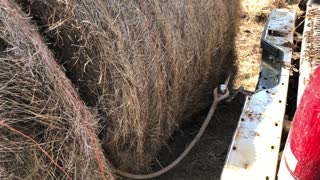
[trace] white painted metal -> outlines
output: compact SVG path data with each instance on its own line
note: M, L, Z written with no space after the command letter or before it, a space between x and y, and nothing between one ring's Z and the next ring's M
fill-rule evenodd
M295 180L295 179L291 174L289 171L288 166L290 169L294 169L289 166L293 166L295 167L297 163L297 160L294 155L293 155L291 150L289 146L288 148L288 144L287 142L285 149L289 149L282 152L284 152L288 153L284 155L284 154L282 155L279 170L277 175L278 179L279 180ZM284 159L285 155L286 157L286 162ZM287 161L287 165L286 163Z
M260 87L256 88L260 91L249 97L247 97L243 110L228 153L221 177L222 180L232 180L236 179L255 180L264 179L271 180L275 179L277 170L279 150L282 128L282 124L285 112L287 94L289 79L289 70L282 65L280 71L278 83L273 87L266 89ZM284 64L291 64L291 60L292 50L288 44L293 43L293 36L295 16L294 12L286 10L276 10L271 13L269 19L268 30L276 32L277 37L272 36L268 36L268 42L278 47L284 52L283 61Z
M307 12L305 20L304 30L303 37L301 52L300 63L300 68L298 95L297 103L299 104L300 100L305 88L309 81L312 74L318 65L319 65L320 60L319 52L320 54L320 5L316 3L309 3L307 6Z

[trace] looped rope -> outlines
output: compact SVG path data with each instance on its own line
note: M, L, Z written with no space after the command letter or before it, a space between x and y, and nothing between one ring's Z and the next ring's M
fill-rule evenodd
M205 131L206 128L210 122L219 102L220 102L227 98L229 95L228 85L230 80L230 74L226 79L225 83L215 88L213 92L214 96L214 99L208 114L199 131L195 137L184 151L177 159L167 166L160 170L156 172L148 174L141 175L135 174L133 174L119 170L116 169L115 172L121 176L133 179L148 179L156 177L161 175L169 171L170 170L182 161L191 150L201 137Z

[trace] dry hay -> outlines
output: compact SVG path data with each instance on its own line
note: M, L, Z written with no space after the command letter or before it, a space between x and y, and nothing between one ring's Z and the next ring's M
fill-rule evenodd
M88 105L96 109L101 117L100 124L102 128L100 134L108 158L121 170L138 171L149 165L175 129L183 122L187 121L190 116L209 105L212 98L212 90L221 79L223 73L228 73L228 69L222 69L226 64L225 60L233 45L234 24L238 6L238 1L222 0L152 0L148 1L88 0L33 0L28 3L22 0L24 6L32 14L46 36L52 43L52 47L66 69L70 78L78 88L81 96ZM232 66L232 62L228 61L228 66Z
M71 84L53 57L35 28L30 24L29 20L11 0L0 0L0 123L0 179L7 179L114 179L101 150L96 134L96 124L93 117L79 98Z

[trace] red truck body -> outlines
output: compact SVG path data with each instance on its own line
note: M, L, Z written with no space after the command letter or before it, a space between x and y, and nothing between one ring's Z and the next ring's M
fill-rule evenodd
M284 160L287 168L291 174L295 179L304 180L320 180L320 67L318 67L312 76L310 81L305 90L299 105L296 112L293 120L291 130L288 139L288 143L284 153Z

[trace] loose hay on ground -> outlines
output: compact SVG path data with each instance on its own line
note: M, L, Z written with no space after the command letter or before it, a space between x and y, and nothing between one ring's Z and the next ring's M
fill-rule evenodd
M0 135L0 179L7 179L108 179L113 179L108 163L104 157L96 133L96 123L93 116L79 98L71 84L53 57L43 40L29 21L30 19L10 0L0 0Z
M107 155L117 167L124 170L137 171L147 167L157 154L160 148L179 125L200 109L208 106L211 102L212 90L221 79L221 73L228 73L228 69L221 69L225 64L225 59L233 44L234 27L238 9L238 1L220 0L189 0L179 1L153 0L149 1L83 0L43 0L21 1L33 16L46 36L52 43L52 47L68 72L69 76L79 89L81 96L89 106L97 109L101 119L100 123L102 127L100 135L103 141Z

